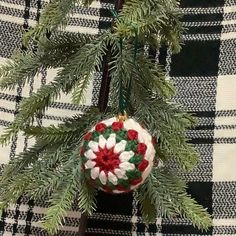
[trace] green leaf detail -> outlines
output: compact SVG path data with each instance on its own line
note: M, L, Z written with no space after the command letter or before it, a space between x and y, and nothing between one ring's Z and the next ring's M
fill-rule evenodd
M121 185L128 189L130 187L129 180L119 179L118 180L118 185Z
M121 131L116 132L116 141L117 143L123 140L127 140L127 131L123 129L119 130Z
M132 180L137 179L141 177L141 172L136 169L135 170L131 170L126 172L126 176L128 177L129 181Z
M105 132L103 134L104 138L107 139L111 136L110 135L113 131L111 127L107 127L105 130Z
M129 161L129 162L134 164L137 165L143 160L143 157L140 155L134 155Z
M138 142L134 140L130 141L128 141L126 145L125 151L135 151L137 146Z
M92 140L96 142L98 142L99 138L99 136L102 134L98 133L100 132L94 131L92 133Z

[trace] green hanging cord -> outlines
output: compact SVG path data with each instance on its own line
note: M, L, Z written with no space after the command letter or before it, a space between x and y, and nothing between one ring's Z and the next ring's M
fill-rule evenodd
M134 61L133 59L134 65L137 57L138 47L138 27L136 23L134 26L135 32L134 47Z
M126 110L125 112L127 106L125 90L123 86L123 78L118 78L120 82L119 99L119 103L118 107L119 111L118 110L119 115L124 116L126 114ZM119 16L117 12L118 11L112 10L110 10L112 14L113 18L119 22ZM120 36L119 45L120 43L120 51L122 57L123 49L123 40Z
M119 99L119 112L121 115L125 115L127 106L127 102L126 97L125 90L123 86L123 78L119 78L120 80L120 84ZM124 39L120 38L120 52L122 56L123 50L122 50L123 48L123 40Z

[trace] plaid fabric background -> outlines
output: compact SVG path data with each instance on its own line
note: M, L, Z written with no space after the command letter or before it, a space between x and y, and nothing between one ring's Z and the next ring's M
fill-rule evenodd
M166 68L168 74L177 86L178 90L176 100L186 106L189 111L194 112L200 121L199 126L194 130L189 131L188 135L201 153L201 159L198 166L191 173L184 176L189 181L189 193L200 203L206 207L213 216L213 227L207 232L203 233L192 227L190 222L179 218L174 220L157 219L156 224L146 225L141 220L137 204L133 199L132 194L122 195L108 195L101 193L98 197L98 211L88 220L87 235L140 235L147 236L152 235L175 236L186 235L236 235L236 94L236 0L181 0L184 14L184 25L190 29L184 36L185 44L181 53L177 55L171 56L168 50L163 49L155 56ZM27 28L35 24L39 18L41 10L47 1L35 0L0 0L0 64L12 55L14 49L23 49L21 43L22 29ZM48 206L44 199L35 201L22 198L13 206L4 213L0 222L0 236L27 235L43 236L48 234L41 229L39 222ZM104 1L93 3L90 8L77 7L68 27L67 31L94 34L109 26L111 15L109 9L113 8L114 1ZM49 82L55 75L56 70L42 71L36 78L32 78L30 85L23 88L19 85L16 91L0 91L0 132L13 121L22 97L28 96L42 85ZM69 103L69 97L62 95L61 100L54 103L47 112L41 121L45 125L54 124L60 122L66 117L85 110L90 104L97 104L101 75L97 74L88 92L85 104L77 107ZM7 161L28 146L31 141L24 139L20 134L13 138L10 146L4 148L0 147L0 158L1 170ZM68 236L77 235L80 216L75 205L67 215L65 225L57 235L64 235Z

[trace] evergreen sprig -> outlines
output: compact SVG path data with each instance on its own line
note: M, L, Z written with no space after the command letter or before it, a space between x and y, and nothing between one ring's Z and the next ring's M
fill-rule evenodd
M20 84L24 87L25 82L29 82L31 78L35 76L37 72L41 65L40 61L39 60L35 60L34 54L32 53L19 52L14 55L13 54L12 60L8 60L5 64L1 66L0 71L0 87L2 90L7 89L11 90L15 89L16 86Z
M58 71L57 75L51 83L42 86L37 92L32 94L29 98L24 99L20 106L19 112L16 117L12 124L7 128L5 132L0 139L0 143L4 145L8 143L13 135L15 135L18 131L26 129L27 123L33 120L35 114L42 112L49 106L58 98L59 98L62 92L68 93L75 88L72 96L75 103L79 103L81 99L88 84L92 77L91 76L95 71L98 67L99 69L102 65L102 59L106 52L106 48L107 44L111 42L111 36L110 32L105 32L102 36L98 37L95 41L87 44L80 48L80 49L61 70Z
M45 37L47 33L54 31L59 28L61 28L65 27L70 13L74 6L75 6L76 0L52 0L45 8L36 27L28 31L24 36L24 44L27 45L30 39L37 41L42 37Z
M46 69L53 68L64 67L73 56L75 54L86 44L91 42L91 40L95 38L89 35L81 34L75 34L77 35L67 33L63 34L61 33L57 33L50 39L44 39L40 42L37 51L33 53L17 52L12 56L12 60L8 60L0 69L0 89L6 89L13 90L20 83L22 87L27 83L29 83L30 79L36 75L42 67Z
M68 172L66 176L63 180L59 186L59 188L53 194L49 202L51 206L47 209L46 215L43 221L43 225L46 230L52 235L56 232L63 223L64 217L65 217L67 212L71 207L74 200L74 198L77 194L79 185L78 181L80 177L80 165L76 165L71 171L71 173Z
M144 43L148 43L155 47L159 47L163 42L167 44L174 52L178 52L181 48L181 35L183 31L183 27L180 20L181 14L179 7L179 1L175 0L170 1L160 0L162 1L148 0L143 1L141 0L132 0L130 1L126 1L124 5L118 22L116 27L117 33L122 35L125 37L134 37L136 33L140 38L138 39Z
M81 178L81 182L79 194L78 200L79 206L81 213L85 213L89 215L91 215L96 209L96 201L97 189L88 183L87 182L83 176Z
M196 201L187 194L186 191L187 186L183 181L179 179L177 175L170 172L164 169L155 169L152 174L147 180L140 188L138 191L138 196L137 198L141 205L141 210L144 218L149 222L155 221L155 215L151 215L148 211L153 207L156 211L161 213L162 216L170 218L174 217L178 215L191 220L192 224L202 230L207 230L212 224L211 218L208 212L202 206L198 205Z

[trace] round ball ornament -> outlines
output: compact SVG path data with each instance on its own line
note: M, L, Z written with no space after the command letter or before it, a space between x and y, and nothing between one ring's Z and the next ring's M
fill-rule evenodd
M152 140L152 136L137 122L133 119L129 118L121 121L115 117L113 118L102 121L93 127L84 137L84 141L81 150L82 167L86 178L89 182L98 188L106 192L115 193L121 193L128 192L136 188L143 183L150 173L153 166L153 162L155 154L155 149Z

